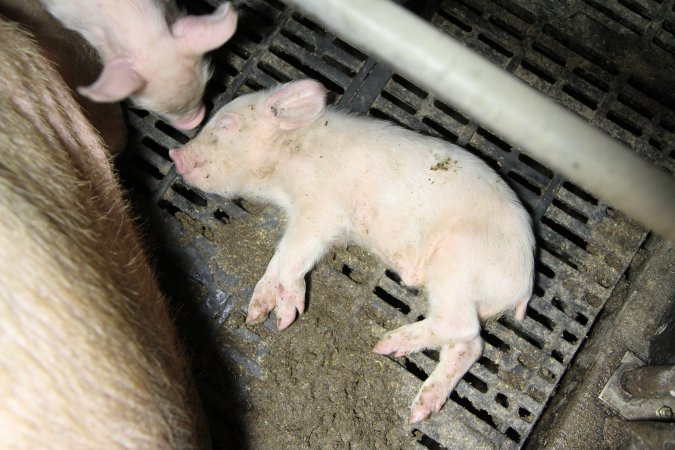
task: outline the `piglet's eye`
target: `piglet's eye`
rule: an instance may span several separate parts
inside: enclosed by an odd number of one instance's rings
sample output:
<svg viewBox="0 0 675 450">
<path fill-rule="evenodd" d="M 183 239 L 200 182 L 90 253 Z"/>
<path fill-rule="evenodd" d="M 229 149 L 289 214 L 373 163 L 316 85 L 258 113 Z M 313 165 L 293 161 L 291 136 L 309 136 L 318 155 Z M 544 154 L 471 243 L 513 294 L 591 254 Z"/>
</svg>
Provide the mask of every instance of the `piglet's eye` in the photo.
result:
<svg viewBox="0 0 675 450">
<path fill-rule="evenodd" d="M 236 115 L 229 113 L 224 113 L 216 118 L 214 122 L 215 122 L 215 129 L 234 129 L 237 125 L 237 119 Z"/>
</svg>

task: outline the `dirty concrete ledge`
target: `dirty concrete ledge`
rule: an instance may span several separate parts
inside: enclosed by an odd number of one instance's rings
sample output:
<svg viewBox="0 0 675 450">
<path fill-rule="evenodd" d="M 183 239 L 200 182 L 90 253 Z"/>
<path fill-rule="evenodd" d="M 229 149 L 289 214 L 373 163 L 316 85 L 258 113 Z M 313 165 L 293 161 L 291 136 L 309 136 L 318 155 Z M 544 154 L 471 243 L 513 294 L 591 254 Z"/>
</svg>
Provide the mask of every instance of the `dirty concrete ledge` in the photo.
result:
<svg viewBox="0 0 675 450">
<path fill-rule="evenodd" d="M 675 423 L 627 421 L 600 401 L 598 396 L 626 352 L 630 351 L 645 362 L 653 360 L 655 355 L 650 355 L 650 343 L 656 334 L 663 317 L 668 314 L 675 298 L 675 248 L 673 244 L 655 235 L 650 235 L 636 255 L 629 268 L 609 299 L 603 312 L 591 331 L 587 341 L 563 379 L 525 448 L 530 449 L 649 448 L 675 448 Z"/>
</svg>

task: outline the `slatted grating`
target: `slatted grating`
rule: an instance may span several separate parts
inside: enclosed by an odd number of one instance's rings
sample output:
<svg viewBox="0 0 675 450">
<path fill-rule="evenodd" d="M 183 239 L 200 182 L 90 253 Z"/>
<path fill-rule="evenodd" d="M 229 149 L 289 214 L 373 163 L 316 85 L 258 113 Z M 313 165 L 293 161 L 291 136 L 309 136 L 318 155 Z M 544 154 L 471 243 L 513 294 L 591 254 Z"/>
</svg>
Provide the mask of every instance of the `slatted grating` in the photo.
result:
<svg viewBox="0 0 675 450">
<path fill-rule="evenodd" d="M 336 94 L 336 104 L 352 111 L 390 120 L 409 128 L 459 144 L 484 159 L 509 182 L 532 214 L 538 241 L 536 289 L 524 321 L 516 322 L 509 315 L 485 326 L 483 336 L 486 342 L 484 355 L 459 384 L 442 412 L 415 427 L 420 447 L 520 447 L 525 443 L 560 379 L 585 338 L 606 301 L 646 236 L 644 229 L 468 117 L 347 43 L 348 36 L 337 37 L 275 0 L 234 1 L 240 13 L 240 25 L 234 39 L 212 55 L 216 73 L 207 90 L 207 106 L 216 109 L 238 95 L 297 78 L 314 77 Z M 442 1 L 407 2 L 419 16 L 621 141 L 671 174 L 675 169 L 675 98 L 668 83 L 675 79 L 675 14 L 672 0 L 647 0 L 536 2 L 521 0 L 450 0 Z M 266 230 L 281 230 L 278 216 L 251 217 L 245 205 L 194 192 L 171 177 L 168 150 L 190 139 L 147 113 L 130 108 L 131 144 L 119 167 L 153 232 L 161 234 L 158 253 L 170 255 L 175 264 L 201 287 L 198 296 L 207 325 L 216 330 L 234 308 L 245 308 L 253 286 L 243 293 L 235 288 L 238 274 L 204 269 L 220 257 L 209 241 L 209 229 L 228 227 L 232 218 L 246 218 Z M 398 285 L 396 275 L 385 268 L 362 263 L 362 253 L 347 249 L 319 263 L 337 277 L 348 277 L 366 301 L 372 320 L 391 327 L 417 320 L 421 314 L 419 295 Z M 422 380 L 435 366 L 435 352 L 426 352 L 395 361 Z M 260 369 L 251 354 L 235 346 L 224 352 L 251 376 L 258 376 Z M 208 13 L 218 1 L 185 2 L 191 13 Z M 202 224 L 201 230 L 186 230 L 175 218 L 181 212 Z M 464 430 L 463 441 L 450 440 L 449 430 Z M 242 330 L 242 336 L 253 341 L 260 338 Z"/>
</svg>

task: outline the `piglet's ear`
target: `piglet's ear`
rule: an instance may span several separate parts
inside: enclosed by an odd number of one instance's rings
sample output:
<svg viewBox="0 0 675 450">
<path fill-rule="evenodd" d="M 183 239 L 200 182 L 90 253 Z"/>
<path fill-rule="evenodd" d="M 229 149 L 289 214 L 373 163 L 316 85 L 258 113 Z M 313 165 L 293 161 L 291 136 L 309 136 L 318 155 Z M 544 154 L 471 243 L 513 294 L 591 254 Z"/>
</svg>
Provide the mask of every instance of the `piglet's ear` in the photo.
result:
<svg viewBox="0 0 675 450">
<path fill-rule="evenodd" d="M 229 40 L 236 30 L 237 20 L 237 14 L 230 2 L 222 3 L 211 15 L 191 16 L 183 17 L 177 20 L 171 27 L 171 32 L 173 36 L 181 41 L 189 50 L 195 54 L 202 54 L 219 47 Z"/>
<path fill-rule="evenodd" d="M 307 79 L 289 83 L 270 96 L 265 105 L 266 109 L 270 111 L 276 118 L 280 129 L 285 130 L 290 130 L 303 127 L 320 117 L 325 110 L 326 106 L 326 95 L 327 91 L 322 84 L 316 81 Z"/>
<path fill-rule="evenodd" d="M 145 86 L 145 81 L 142 77 L 132 66 L 129 62 L 121 58 L 114 58 L 106 63 L 100 76 L 92 85 L 85 87 L 80 87 L 77 89 L 80 94 L 87 97 L 96 102 L 114 102 L 119 101 L 133 94 L 141 89 Z"/>
</svg>

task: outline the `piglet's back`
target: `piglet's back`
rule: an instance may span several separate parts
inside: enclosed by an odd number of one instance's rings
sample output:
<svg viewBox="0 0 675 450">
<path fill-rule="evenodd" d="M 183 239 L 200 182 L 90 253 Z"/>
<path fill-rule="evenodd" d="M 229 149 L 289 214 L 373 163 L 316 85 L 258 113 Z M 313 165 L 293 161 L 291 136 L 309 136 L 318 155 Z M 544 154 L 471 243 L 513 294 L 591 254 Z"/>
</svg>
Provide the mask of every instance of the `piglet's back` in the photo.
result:
<svg viewBox="0 0 675 450">
<path fill-rule="evenodd" d="M 483 218 L 488 221 L 497 212 L 513 215 L 515 220 L 522 224 L 529 224 L 528 215 L 511 189 L 485 162 L 462 148 L 439 139 L 419 134 L 381 120 L 344 114 L 334 110 L 329 110 L 314 125 L 298 132 L 305 134 L 296 140 L 305 142 L 303 152 L 295 151 L 299 158 L 309 159 L 312 153 L 316 153 L 312 159 L 319 174 L 315 181 L 322 184 L 330 184 L 332 189 L 341 189 L 341 184 L 352 186 L 353 195 L 363 198 L 371 198 L 381 209 L 392 208 L 402 212 L 415 210 L 417 215 L 431 215 L 436 217 L 443 215 Z"/>
</svg>

